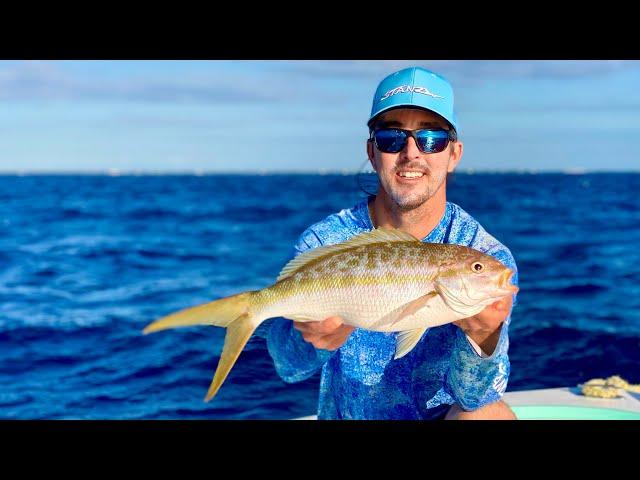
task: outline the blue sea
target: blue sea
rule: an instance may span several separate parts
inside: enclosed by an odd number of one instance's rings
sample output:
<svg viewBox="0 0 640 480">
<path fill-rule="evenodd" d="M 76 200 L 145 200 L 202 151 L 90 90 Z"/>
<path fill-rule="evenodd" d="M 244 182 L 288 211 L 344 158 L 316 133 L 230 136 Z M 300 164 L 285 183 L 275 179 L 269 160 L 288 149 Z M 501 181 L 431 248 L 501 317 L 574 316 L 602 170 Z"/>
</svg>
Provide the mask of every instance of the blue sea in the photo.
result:
<svg viewBox="0 0 640 480">
<path fill-rule="evenodd" d="M 285 384 L 275 372 L 262 337 L 253 336 L 217 396 L 209 404 L 203 401 L 224 342 L 224 329 L 212 327 L 184 328 L 143 336 L 140 331 L 152 320 L 179 309 L 247 290 L 268 287 L 291 256 L 293 243 L 307 226 L 366 197 L 360 175 L 48 176 L 0 176 L 0 419 L 286 419 L 315 413 L 319 376 L 298 384 Z M 462 206 L 512 251 L 519 266 L 520 292 L 510 328 L 512 372 L 508 390 L 571 386 L 591 378 L 618 374 L 637 384 L 640 377 L 640 174 L 456 174 L 450 182 L 448 199 Z"/>
</svg>

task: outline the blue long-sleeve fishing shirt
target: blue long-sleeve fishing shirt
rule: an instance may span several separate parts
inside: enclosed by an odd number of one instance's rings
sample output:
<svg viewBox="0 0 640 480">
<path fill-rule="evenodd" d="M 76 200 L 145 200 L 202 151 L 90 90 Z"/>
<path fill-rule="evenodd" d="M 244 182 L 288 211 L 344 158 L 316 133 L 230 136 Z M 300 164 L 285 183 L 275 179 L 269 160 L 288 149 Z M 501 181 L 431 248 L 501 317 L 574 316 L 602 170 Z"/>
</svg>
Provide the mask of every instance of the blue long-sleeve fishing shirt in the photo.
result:
<svg viewBox="0 0 640 480">
<path fill-rule="evenodd" d="M 306 342 L 290 320 L 279 318 L 273 321 L 267 335 L 267 346 L 279 376 L 289 383 L 305 380 L 322 368 L 317 415 L 319 419 L 429 419 L 442 418 L 450 406 L 456 402 L 463 410 L 473 410 L 500 399 L 505 391 L 510 370 L 508 354 L 508 328 L 511 312 L 502 326 L 497 348 L 487 357 L 458 326 L 451 324 L 430 328 L 411 352 L 398 360 L 394 360 L 397 333 L 355 329 L 344 344 L 335 351 L 319 349 Z M 514 271 L 513 283 L 517 285 L 517 267 L 509 250 L 484 230 L 480 224 L 455 203 L 447 202 L 445 212 L 439 223 L 422 241 L 432 243 L 448 243 L 468 246 L 493 256 Z M 343 242 L 357 234 L 373 230 L 366 199 L 350 209 L 345 209 L 311 226 L 302 233 L 295 246 L 296 255 L 313 248 Z"/>
</svg>

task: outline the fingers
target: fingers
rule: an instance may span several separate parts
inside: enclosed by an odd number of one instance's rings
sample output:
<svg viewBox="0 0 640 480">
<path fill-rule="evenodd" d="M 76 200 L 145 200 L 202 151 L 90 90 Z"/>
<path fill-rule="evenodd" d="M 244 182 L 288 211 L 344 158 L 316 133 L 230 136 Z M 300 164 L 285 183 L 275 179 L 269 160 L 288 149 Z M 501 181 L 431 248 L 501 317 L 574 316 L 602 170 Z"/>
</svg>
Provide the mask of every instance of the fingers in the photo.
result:
<svg viewBox="0 0 640 480">
<path fill-rule="evenodd" d="M 343 323 L 342 317 L 337 316 L 332 316 L 322 321 L 314 322 L 294 322 L 294 327 L 302 333 L 306 332 L 319 335 L 327 335 L 337 330 Z"/>
<path fill-rule="evenodd" d="M 301 332 L 302 337 L 306 342 L 311 343 L 314 347 L 327 350 L 335 350 L 342 346 L 354 329 L 354 327 L 343 324 L 343 320 L 338 316 L 332 316 L 322 321 L 314 322 L 294 322 L 294 328 Z"/>
<path fill-rule="evenodd" d="M 342 325 L 338 330 L 331 334 L 317 337 L 313 339 L 312 344 L 317 348 L 333 351 L 341 347 L 346 341 L 351 333 L 354 329 L 354 327 L 346 325 Z"/>
<path fill-rule="evenodd" d="M 349 335 L 342 335 L 339 337 L 334 337 L 329 340 L 326 336 L 320 339 L 313 345 L 317 348 L 332 351 L 339 349 L 346 341 Z"/>
</svg>

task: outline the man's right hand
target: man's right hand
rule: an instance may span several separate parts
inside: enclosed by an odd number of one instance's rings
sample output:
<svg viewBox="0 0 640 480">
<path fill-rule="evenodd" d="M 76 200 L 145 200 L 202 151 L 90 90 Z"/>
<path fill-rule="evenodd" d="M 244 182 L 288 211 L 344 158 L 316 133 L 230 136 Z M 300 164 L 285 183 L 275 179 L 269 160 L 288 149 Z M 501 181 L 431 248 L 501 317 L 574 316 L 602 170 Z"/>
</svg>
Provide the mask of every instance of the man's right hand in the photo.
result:
<svg viewBox="0 0 640 480">
<path fill-rule="evenodd" d="M 303 339 L 317 348 L 333 351 L 341 347 L 355 328 L 344 324 L 343 319 L 338 316 L 331 316 L 322 321 L 312 322 L 294 322 L 294 327 L 301 332 Z"/>
</svg>

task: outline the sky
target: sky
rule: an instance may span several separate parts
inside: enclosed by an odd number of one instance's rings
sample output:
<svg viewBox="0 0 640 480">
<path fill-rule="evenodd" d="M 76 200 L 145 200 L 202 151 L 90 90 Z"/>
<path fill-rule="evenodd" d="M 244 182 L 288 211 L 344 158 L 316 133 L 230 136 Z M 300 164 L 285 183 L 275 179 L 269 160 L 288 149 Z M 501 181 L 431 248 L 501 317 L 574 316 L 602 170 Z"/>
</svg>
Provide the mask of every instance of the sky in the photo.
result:
<svg viewBox="0 0 640 480">
<path fill-rule="evenodd" d="M 275 172 L 360 172 L 366 164 L 367 121 L 374 91 L 382 78 L 400 68 L 419 65 L 443 75 L 453 84 L 464 152 L 459 171 L 640 171 L 640 61 L 592 60 L 445 60 L 359 61 L 355 60 L 261 61 L 108 61 L 0 61 L 0 172 L 200 172 L 264 173 Z"/>
</svg>

